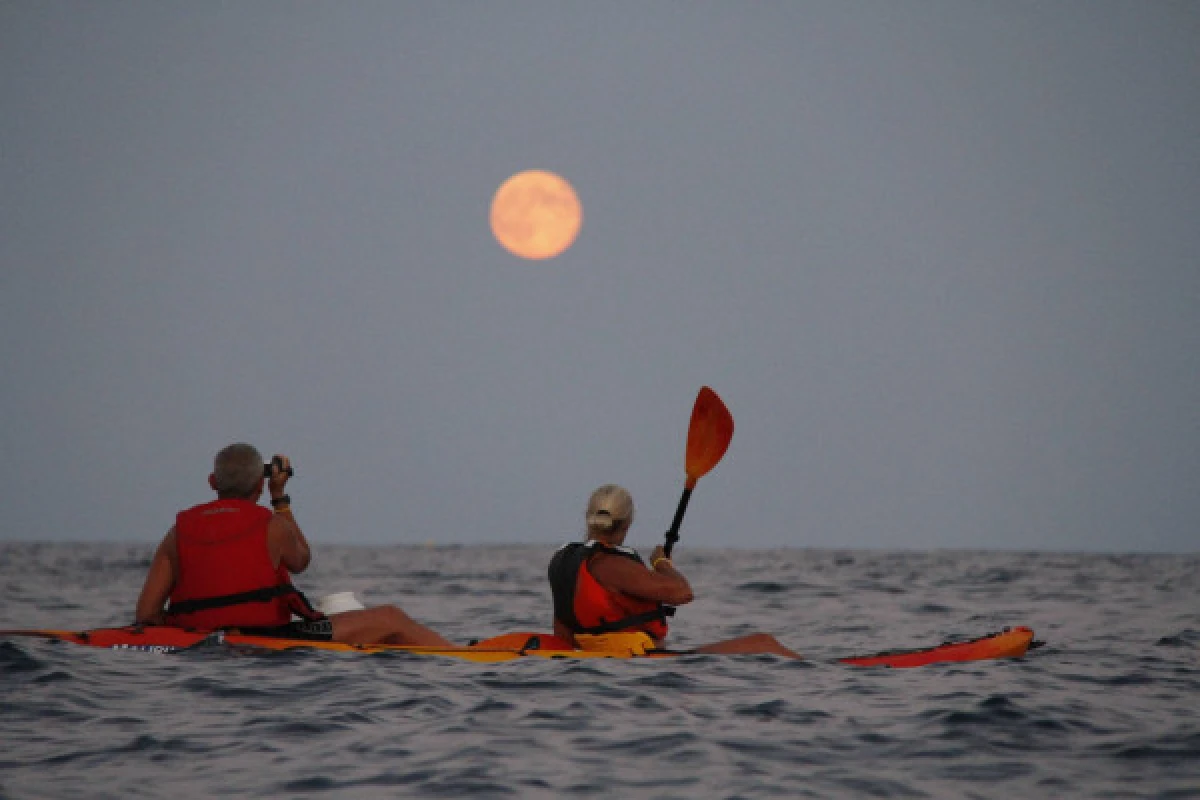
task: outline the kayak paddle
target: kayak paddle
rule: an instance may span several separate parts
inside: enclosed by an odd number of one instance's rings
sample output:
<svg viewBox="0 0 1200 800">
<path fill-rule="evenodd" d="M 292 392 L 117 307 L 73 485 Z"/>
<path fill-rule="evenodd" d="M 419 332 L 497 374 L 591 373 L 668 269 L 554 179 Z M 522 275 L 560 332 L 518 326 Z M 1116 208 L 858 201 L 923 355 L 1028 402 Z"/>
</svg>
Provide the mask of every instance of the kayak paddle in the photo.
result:
<svg viewBox="0 0 1200 800">
<path fill-rule="evenodd" d="M 686 482 L 669 531 L 665 535 L 664 551 L 667 557 L 671 555 L 674 545 L 679 540 L 679 531 L 692 491 L 699 479 L 713 469 L 723 456 L 731 441 L 734 429 L 734 423 L 731 413 L 713 390 L 706 386 L 699 391 L 691 416 L 687 438 L 685 462 Z"/>
</svg>

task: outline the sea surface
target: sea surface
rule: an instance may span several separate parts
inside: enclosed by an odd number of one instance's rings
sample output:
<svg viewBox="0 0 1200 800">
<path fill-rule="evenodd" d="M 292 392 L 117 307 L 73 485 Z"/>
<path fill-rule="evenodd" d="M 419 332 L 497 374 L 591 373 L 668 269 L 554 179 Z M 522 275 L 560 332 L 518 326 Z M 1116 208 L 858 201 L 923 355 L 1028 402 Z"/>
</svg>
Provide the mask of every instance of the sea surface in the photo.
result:
<svg viewBox="0 0 1200 800">
<path fill-rule="evenodd" d="M 170 655 L 100 649 L 0 636 L 0 798 L 400 797 L 813 798 L 1200 798 L 1200 555 L 1069 555 L 1065 553 L 697 550 L 681 546 L 675 559 L 699 597 L 675 616 L 671 644 L 680 648 L 763 629 L 806 655 L 804 663 L 767 656 L 689 656 L 671 660 L 517 661 L 490 665 L 402 654 L 248 653 L 217 648 Z M 549 630 L 548 546 L 318 547 L 313 567 L 296 581 L 311 596 L 352 589 L 369 604 L 393 603 L 461 643 L 511 630 Z M 0 628 L 80 629 L 127 624 L 152 552 L 149 544 L 0 544 Z M 902 670 L 850 668 L 835 658 L 893 648 L 925 646 L 1025 624 L 1047 643 L 1022 659 Z"/>
</svg>

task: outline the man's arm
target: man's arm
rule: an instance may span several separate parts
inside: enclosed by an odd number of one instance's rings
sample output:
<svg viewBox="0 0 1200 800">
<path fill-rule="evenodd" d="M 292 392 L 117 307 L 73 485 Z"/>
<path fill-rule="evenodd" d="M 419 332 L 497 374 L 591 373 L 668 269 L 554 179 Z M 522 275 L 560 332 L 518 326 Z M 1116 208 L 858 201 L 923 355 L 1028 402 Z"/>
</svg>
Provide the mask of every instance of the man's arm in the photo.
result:
<svg viewBox="0 0 1200 800">
<path fill-rule="evenodd" d="M 684 576 L 674 568 L 669 560 L 660 559 L 661 553 L 656 548 L 654 560 L 657 568 L 650 570 L 629 559 L 600 553 L 593 557 L 588 566 L 596 580 L 608 589 L 618 591 L 636 598 L 680 606 L 695 599 L 690 585 Z"/>
<path fill-rule="evenodd" d="M 164 623 L 164 607 L 175 584 L 178 570 L 177 563 L 176 532 L 173 526 L 157 548 L 138 599 L 135 611 L 135 624 L 160 625 Z"/>
<path fill-rule="evenodd" d="M 310 546 L 290 510 L 273 514 L 268 526 L 268 541 L 273 561 L 276 565 L 282 564 L 293 574 L 302 573 L 309 565 L 311 558 Z"/>
<path fill-rule="evenodd" d="M 267 483 L 272 506 L 278 509 L 268 524 L 268 549 L 274 566 L 281 564 L 294 574 L 302 573 L 309 564 L 311 557 L 309 545 L 290 509 L 290 498 L 284 493 L 289 478 L 290 458 L 277 453 L 270 462 L 271 472 Z"/>
</svg>

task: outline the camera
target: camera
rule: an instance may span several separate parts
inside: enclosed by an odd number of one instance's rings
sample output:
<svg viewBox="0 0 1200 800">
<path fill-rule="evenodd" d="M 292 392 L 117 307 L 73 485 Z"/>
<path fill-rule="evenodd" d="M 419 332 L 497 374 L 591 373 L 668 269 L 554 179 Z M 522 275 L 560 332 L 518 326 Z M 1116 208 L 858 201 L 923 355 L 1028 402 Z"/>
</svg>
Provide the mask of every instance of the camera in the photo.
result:
<svg viewBox="0 0 1200 800">
<path fill-rule="evenodd" d="M 264 477 L 270 479 L 272 472 L 272 465 L 282 468 L 282 459 L 276 458 L 271 462 L 264 465 Z M 294 476 L 294 472 L 293 468 L 289 466 L 285 471 L 288 476 L 290 477 Z"/>
</svg>

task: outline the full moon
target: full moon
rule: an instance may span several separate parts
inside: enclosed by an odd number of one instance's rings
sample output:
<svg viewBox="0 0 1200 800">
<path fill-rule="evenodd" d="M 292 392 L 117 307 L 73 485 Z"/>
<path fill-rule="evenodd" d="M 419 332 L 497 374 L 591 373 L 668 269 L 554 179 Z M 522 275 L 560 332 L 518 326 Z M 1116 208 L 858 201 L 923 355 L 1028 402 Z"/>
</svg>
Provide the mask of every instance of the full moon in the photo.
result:
<svg viewBox="0 0 1200 800">
<path fill-rule="evenodd" d="M 562 253 L 574 242 L 582 223 L 582 208 L 575 191 L 565 179 L 551 172 L 539 170 L 528 170 L 513 175 L 498 188 L 493 198 L 490 214 L 490 224 L 496 239 L 513 254 L 523 258 L 539 260 L 552 258 Z"/>
</svg>

